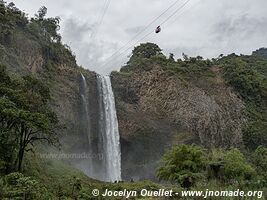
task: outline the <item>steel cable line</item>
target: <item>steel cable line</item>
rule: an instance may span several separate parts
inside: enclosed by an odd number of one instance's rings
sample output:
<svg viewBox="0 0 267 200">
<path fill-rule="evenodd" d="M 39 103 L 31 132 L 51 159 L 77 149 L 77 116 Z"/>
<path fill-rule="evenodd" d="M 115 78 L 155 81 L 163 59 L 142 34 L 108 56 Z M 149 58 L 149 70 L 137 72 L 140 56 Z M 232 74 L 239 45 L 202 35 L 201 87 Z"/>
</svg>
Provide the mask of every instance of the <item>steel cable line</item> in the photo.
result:
<svg viewBox="0 0 267 200">
<path fill-rule="evenodd" d="M 110 4 L 111 0 L 105 0 L 103 8 L 103 11 L 99 18 L 100 19 L 96 21 L 98 21 L 97 26 L 95 30 L 91 36 L 91 38 L 94 38 L 95 37 L 97 33 L 99 28 L 103 22 L 105 16 Z"/>
<path fill-rule="evenodd" d="M 160 26 L 164 24 L 171 18 L 179 11 L 184 7 L 191 1 L 189 0 L 187 0 L 182 6 L 177 9 L 167 18 L 160 24 Z"/>
<path fill-rule="evenodd" d="M 101 18 L 101 17 L 103 14 L 102 10 L 105 10 L 106 5 L 108 1 L 109 0 L 104 0 L 104 3 L 102 7 L 101 5 L 101 9 L 99 11 L 99 15 L 96 21 L 95 29 L 93 30 L 91 35 L 90 36 L 92 39 L 95 33 Z"/>
<path fill-rule="evenodd" d="M 133 41 L 142 33 L 147 30 L 149 26 L 150 26 L 155 22 L 162 16 L 169 11 L 172 7 L 176 5 L 180 0 L 177 0 L 166 9 L 157 17 L 153 20 L 147 25 L 146 26 L 145 28 L 140 31 L 131 39 L 120 48 L 111 55 L 108 59 L 108 60 L 110 59 L 119 52 L 123 49 L 129 44 Z"/>
<path fill-rule="evenodd" d="M 176 15 L 178 16 L 173 19 L 175 20 L 169 21 L 169 23 L 167 23 L 168 26 L 173 25 L 180 16 L 181 15 L 185 13 L 190 10 L 191 10 L 196 7 L 201 0 L 198 0 L 194 3 L 196 4 L 191 5 L 191 8 L 190 6 L 186 8 L 186 9 L 179 13 L 179 15 Z"/>
<path fill-rule="evenodd" d="M 188 0 L 179 7 L 168 17 L 161 23 L 160 22 L 160 26 L 162 26 L 164 24 L 179 11 L 185 7 L 191 0 Z M 153 30 L 140 39 L 135 43 L 124 51 L 116 56 L 115 55 L 115 59 L 116 59 L 121 56 L 128 52 L 128 50 L 129 50 L 138 43 L 150 35 L 155 31 Z M 102 67 L 109 63 L 110 62 L 106 62 L 99 67 Z M 111 56 L 108 60 L 112 57 L 114 56 Z"/>
<path fill-rule="evenodd" d="M 111 0 L 108 0 L 107 3 L 106 7 L 104 9 L 103 15 L 101 17 L 100 21 L 99 26 L 102 24 L 104 17 L 109 7 Z"/>
</svg>

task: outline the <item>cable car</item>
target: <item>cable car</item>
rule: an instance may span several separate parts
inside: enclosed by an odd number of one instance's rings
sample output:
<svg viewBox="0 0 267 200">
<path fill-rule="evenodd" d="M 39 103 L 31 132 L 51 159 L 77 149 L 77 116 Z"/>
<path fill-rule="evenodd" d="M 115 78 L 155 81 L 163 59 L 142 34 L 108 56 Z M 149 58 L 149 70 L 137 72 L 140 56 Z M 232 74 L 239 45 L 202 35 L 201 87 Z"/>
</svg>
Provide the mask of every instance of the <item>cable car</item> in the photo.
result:
<svg viewBox="0 0 267 200">
<path fill-rule="evenodd" d="M 155 29 L 155 33 L 159 33 L 161 31 L 161 27 L 159 26 Z"/>
</svg>

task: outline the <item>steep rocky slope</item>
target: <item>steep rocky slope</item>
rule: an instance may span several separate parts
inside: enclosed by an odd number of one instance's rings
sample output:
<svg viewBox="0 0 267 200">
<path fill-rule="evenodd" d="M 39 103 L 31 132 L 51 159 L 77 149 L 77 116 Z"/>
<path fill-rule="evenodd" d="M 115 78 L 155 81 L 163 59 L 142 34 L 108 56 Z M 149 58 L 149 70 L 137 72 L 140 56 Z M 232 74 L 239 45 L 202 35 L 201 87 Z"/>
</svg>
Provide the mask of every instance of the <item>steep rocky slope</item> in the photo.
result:
<svg viewBox="0 0 267 200">
<path fill-rule="evenodd" d="M 154 63 L 147 65 L 137 67 L 133 66 L 131 70 L 127 72 L 112 73 L 113 86 L 116 98 L 118 116 L 122 147 L 122 166 L 124 166 L 124 176 L 126 179 L 135 178 L 153 178 L 155 173 L 155 168 L 159 166 L 159 161 L 163 153 L 173 145 L 183 143 L 191 143 L 200 144 L 209 148 L 218 147 L 242 146 L 242 127 L 245 121 L 244 114 L 244 105 L 241 99 L 230 88 L 226 86 L 220 72 L 220 68 L 215 66 L 209 69 L 212 75 L 208 78 L 200 77 L 196 80 L 192 79 L 185 79 L 183 76 L 172 73 L 164 69 L 164 65 Z"/>
<path fill-rule="evenodd" d="M 83 109 L 81 105 L 81 99 L 80 90 L 82 78 L 81 77 L 82 72 L 88 81 L 88 91 L 89 97 L 93 102 L 96 95 L 96 74 L 77 66 L 75 59 L 67 48 L 60 44 L 49 43 L 36 38 L 24 31 L 18 30 L 12 34 L 11 33 L 9 40 L 1 41 L 0 56 L 0 63 L 6 66 L 9 72 L 18 77 L 25 75 L 31 74 L 41 79 L 50 89 L 52 98 L 50 103 L 54 111 L 56 112 L 61 123 L 65 128 L 60 133 L 62 145 L 62 149 L 68 152 L 76 153 L 85 150 L 87 134 L 82 123 L 82 115 Z M 91 112 L 94 113 L 92 116 L 92 120 L 96 123 L 93 116 L 96 112 L 92 109 L 96 106 L 92 106 Z"/>
</svg>

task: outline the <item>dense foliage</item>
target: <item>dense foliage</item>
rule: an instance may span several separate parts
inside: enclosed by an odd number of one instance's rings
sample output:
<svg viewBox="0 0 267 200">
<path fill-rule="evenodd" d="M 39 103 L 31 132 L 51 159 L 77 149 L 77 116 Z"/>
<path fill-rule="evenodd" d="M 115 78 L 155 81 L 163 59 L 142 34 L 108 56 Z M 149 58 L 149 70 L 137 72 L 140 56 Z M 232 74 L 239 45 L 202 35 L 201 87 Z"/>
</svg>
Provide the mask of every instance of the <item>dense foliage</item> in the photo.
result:
<svg viewBox="0 0 267 200">
<path fill-rule="evenodd" d="M 252 55 L 258 57 L 259 57 L 267 59 L 267 48 L 261 48 L 255 51 L 253 51 Z"/>
<path fill-rule="evenodd" d="M 25 42 L 29 40 L 37 42 L 42 50 L 43 56 L 45 59 L 45 64 L 48 68 L 51 64 L 51 62 L 69 62 L 72 66 L 76 66 L 76 62 L 75 57 L 70 50 L 69 46 L 61 44 L 61 37 L 58 31 L 60 28 L 59 24 L 61 19 L 58 17 L 46 18 L 47 8 L 43 6 L 38 11 L 35 17 L 29 19 L 27 15 L 16 7 L 14 3 L 7 4 L 2 0 L 0 0 L 0 45 L 3 45 L 7 47 L 14 47 L 16 43 L 15 37 L 22 37 L 25 41 Z M 27 48 L 27 46 L 24 47 Z"/>
<path fill-rule="evenodd" d="M 223 67 L 224 77 L 228 84 L 236 90 L 240 95 L 246 103 L 246 107 L 248 119 L 247 127 L 244 127 L 244 141 L 247 147 L 252 149 L 256 149 L 260 145 L 264 145 L 266 148 L 267 142 L 267 80 L 267 59 L 262 58 L 257 56 L 238 56 L 234 54 L 230 55 L 222 58 L 217 62 Z"/>
<path fill-rule="evenodd" d="M 136 61 L 140 59 L 146 58 L 148 59 L 155 56 L 162 55 L 163 55 L 161 51 L 162 51 L 156 44 L 152 43 L 147 43 L 143 44 L 138 45 L 140 46 L 135 47 L 133 51 L 132 50 L 132 55 L 129 61 L 128 62 L 129 64 L 133 64 Z"/>
<path fill-rule="evenodd" d="M 206 164 L 206 159 L 205 155 L 204 150 L 199 147 L 195 146 L 192 146 L 183 145 L 175 147 L 164 156 L 164 166 L 159 169 L 158 172 L 158 176 L 160 179 L 167 180 L 176 181 L 176 182 L 181 184 L 181 186 L 188 188 L 192 186 L 195 182 L 198 179 L 202 177 Z"/>
<path fill-rule="evenodd" d="M 1 133 L 0 131 L 1 144 L 0 149 L 2 149 L 0 157 L 1 163 L 0 169 L 2 173 L 8 173 L 14 170 L 21 171 L 25 151 L 33 150 L 32 148 L 36 141 L 43 140 L 53 144 L 57 142 L 57 135 L 58 121 L 56 115 L 51 110 L 48 105 L 48 101 L 50 98 L 49 89 L 42 84 L 39 80 L 31 76 L 27 76 L 23 77 L 23 80 L 12 80 L 7 73 L 4 66 L 0 66 L 0 127 Z"/>
<path fill-rule="evenodd" d="M 267 149 L 263 147 L 258 148 L 253 154 L 253 160 L 249 162 L 242 152 L 235 148 L 227 150 L 218 149 L 208 150 L 192 145 L 182 145 L 174 147 L 163 156 L 163 166 L 158 169 L 158 177 L 163 180 L 175 181 L 175 182 L 183 187 L 188 188 L 194 186 L 199 182 L 203 184 L 208 181 L 217 180 L 222 185 L 226 186 L 230 184 L 234 184 L 238 186 L 246 185 L 250 187 L 256 187 L 260 188 L 266 186 L 266 182 L 267 168 L 266 163 Z"/>
<path fill-rule="evenodd" d="M 212 61 L 208 59 L 204 60 L 201 56 L 193 57 L 189 57 L 183 53 L 183 59 L 174 60 L 174 54 L 171 53 L 168 58 L 163 54 L 161 49 L 156 44 L 150 43 L 145 43 L 135 47 L 129 60 L 126 65 L 121 68 L 121 72 L 125 72 L 129 73 L 133 70 L 140 69 L 146 70 L 156 65 L 162 67 L 163 69 L 175 74 L 177 74 L 184 78 L 197 79 L 201 77 L 209 76 L 213 76 L 213 73 L 209 70 L 212 65 Z"/>
</svg>

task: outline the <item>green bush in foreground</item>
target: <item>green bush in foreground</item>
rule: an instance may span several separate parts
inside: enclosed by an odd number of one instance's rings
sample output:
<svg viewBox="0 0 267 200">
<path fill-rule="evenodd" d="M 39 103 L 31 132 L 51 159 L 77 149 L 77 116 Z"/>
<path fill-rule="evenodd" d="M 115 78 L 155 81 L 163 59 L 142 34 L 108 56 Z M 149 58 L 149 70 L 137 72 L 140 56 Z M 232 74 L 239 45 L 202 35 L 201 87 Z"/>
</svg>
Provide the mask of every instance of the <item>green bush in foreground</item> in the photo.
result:
<svg viewBox="0 0 267 200">
<path fill-rule="evenodd" d="M 220 185 L 229 185 L 236 184 L 240 186 L 243 185 L 257 187 L 265 187 L 262 183 L 267 175 L 261 172 L 266 171 L 266 148 L 258 149 L 255 153 L 255 159 L 260 163 L 257 168 L 261 171 L 256 172 L 255 168 L 252 163 L 248 162 L 245 157 L 238 149 L 234 148 L 226 151 L 217 149 L 210 152 L 200 147 L 192 145 L 181 145 L 175 147 L 165 154 L 163 158 L 163 166 L 158 169 L 158 176 L 161 180 L 174 181 L 185 188 L 190 188 L 200 182 L 205 183 L 215 179 Z"/>
<path fill-rule="evenodd" d="M 237 149 L 231 149 L 225 153 L 225 155 L 223 159 L 223 169 L 226 180 L 227 179 L 230 181 L 236 181 L 240 182 L 244 180 L 249 180 L 253 179 L 254 176 L 255 178 L 256 173 L 254 168 L 247 162 L 243 154 Z"/>
<path fill-rule="evenodd" d="M 189 188 L 194 185 L 197 179 L 202 177 L 204 172 L 207 161 L 205 155 L 205 150 L 200 147 L 192 145 L 180 145 L 182 146 L 177 146 L 165 154 L 163 158 L 164 162 L 164 166 L 158 169 L 158 177 L 163 180 L 167 180 L 174 181 L 178 183 L 183 187 Z"/>
<path fill-rule="evenodd" d="M 19 199 L 17 200 L 24 199 L 30 200 L 41 199 L 49 199 L 50 195 L 45 188 L 39 182 L 34 179 L 30 177 L 27 177 L 20 173 L 17 172 L 9 174 L 2 179 L 0 180 L 1 182 L 2 191 L 0 194 L 1 199 Z"/>
</svg>

